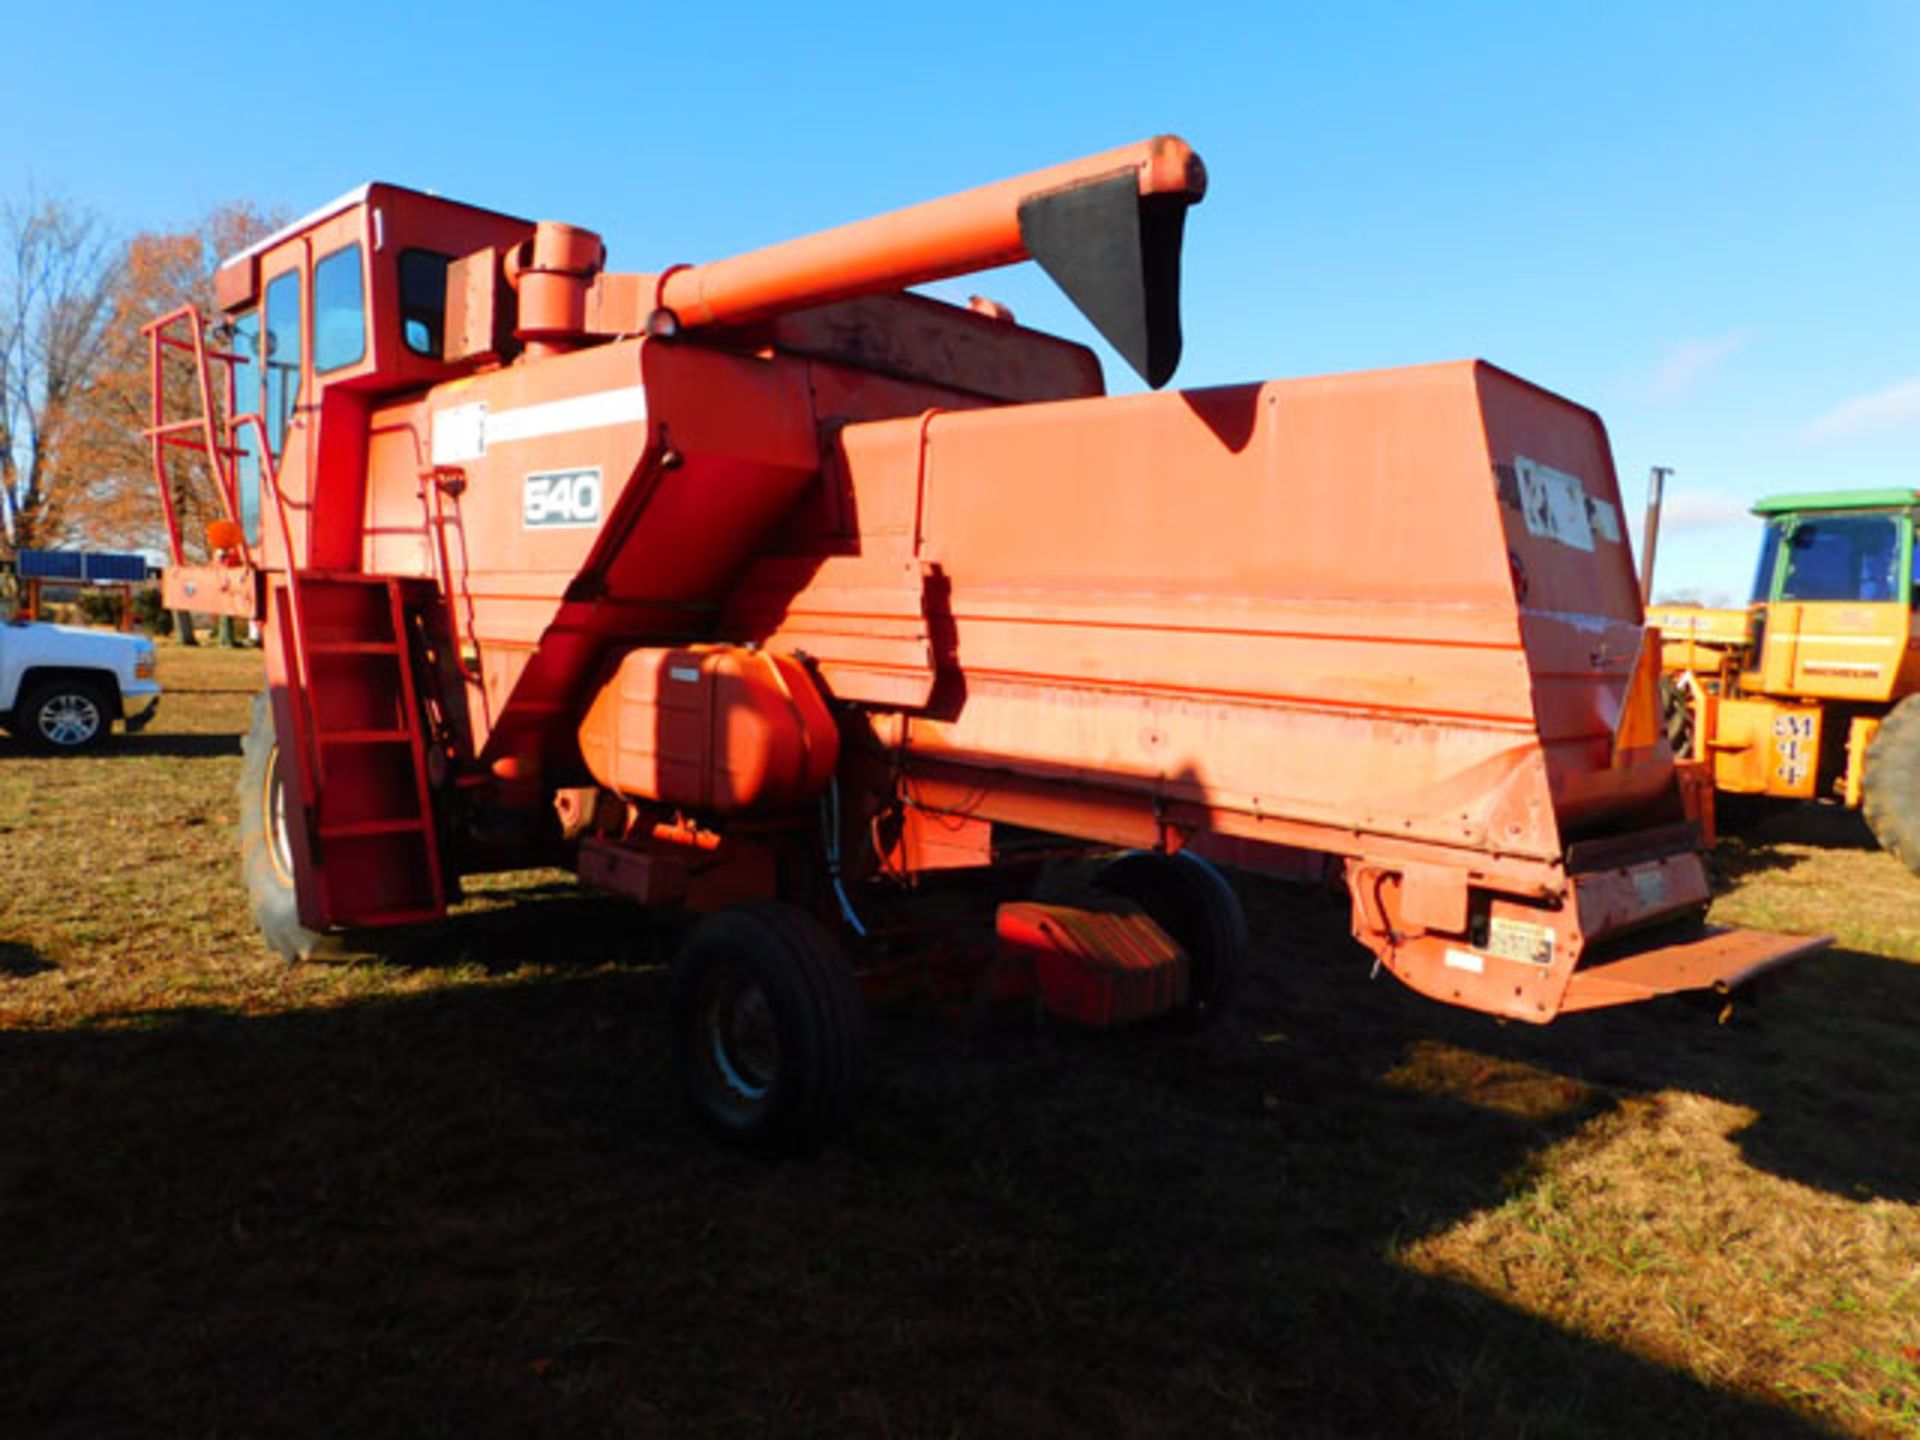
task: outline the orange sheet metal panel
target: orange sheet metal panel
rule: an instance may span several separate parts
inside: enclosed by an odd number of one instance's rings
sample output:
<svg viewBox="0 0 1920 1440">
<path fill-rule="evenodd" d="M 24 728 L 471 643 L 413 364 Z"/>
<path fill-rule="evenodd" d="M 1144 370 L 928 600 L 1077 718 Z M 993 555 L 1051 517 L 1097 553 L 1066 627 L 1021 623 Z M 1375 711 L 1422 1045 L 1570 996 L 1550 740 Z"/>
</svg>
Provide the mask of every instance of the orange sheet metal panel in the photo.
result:
<svg viewBox="0 0 1920 1440">
<path fill-rule="evenodd" d="M 1483 364 L 1458 364 L 1187 393 L 1029 406 L 848 427 L 842 439 L 864 554 L 911 557 L 931 568 L 932 625 L 960 682 L 907 723 L 904 747 L 912 755 L 1115 785 L 1257 817 L 1290 817 L 1358 836 L 1365 832 L 1557 862 L 1561 823 L 1643 805 L 1673 783 L 1663 744 L 1616 763 L 1613 740 L 1632 675 L 1641 621 L 1604 433 L 1593 414 Z M 1524 503 L 1548 506 L 1529 526 Z M 792 608 L 818 611 L 802 589 Z"/>
<path fill-rule="evenodd" d="M 1797 638 L 1788 693 L 1804 697 L 1885 703 L 1894 697 L 1896 681 L 1909 657 L 1910 611 L 1905 603 L 1804 602 L 1790 604 L 1798 613 L 1791 627 Z M 1791 602 L 1777 602 L 1770 610 L 1785 611 Z"/>
<path fill-rule="evenodd" d="M 838 761 L 838 733 L 824 701 L 802 666 L 793 658 L 721 645 L 678 648 L 640 648 L 627 653 L 593 699 L 580 726 L 580 750 L 594 778 L 609 789 L 635 797 L 720 816 L 790 812 L 823 792 Z"/>
<path fill-rule="evenodd" d="M 1825 713 L 1817 703 L 1801 704 L 1764 697 L 1722 697 L 1716 699 L 1713 730 L 1707 742 L 1716 787 L 1733 793 L 1765 794 L 1794 799 L 1810 799 L 1816 795 Z"/>
<path fill-rule="evenodd" d="M 469 705 L 475 754 L 568 758 L 572 728 L 552 725 L 553 712 L 577 707 L 580 687 L 611 644 L 707 634 L 719 600 L 818 472 L 818 446 L 804 363 L 756 360 L 633 339 L 442 385 L 425 401 L 375 413 L 367 514 L 369 556 L 406 574 L 421 566 L 443 577 L 455 638 L 479 679 Z"/>
<path fill-rule="evenodd" d="M 1717 608 L 1683 605 L 1655 605 L 1647 609 L 1648 622 L 1657 626 L 1668 647 L 1709 647 L 1727 649 L 1744 645 L 1749 637 L 1751 617 L 1747 608 Z M 1713 661 L 1703 668 L 1713 669 Z"/>
</svg>

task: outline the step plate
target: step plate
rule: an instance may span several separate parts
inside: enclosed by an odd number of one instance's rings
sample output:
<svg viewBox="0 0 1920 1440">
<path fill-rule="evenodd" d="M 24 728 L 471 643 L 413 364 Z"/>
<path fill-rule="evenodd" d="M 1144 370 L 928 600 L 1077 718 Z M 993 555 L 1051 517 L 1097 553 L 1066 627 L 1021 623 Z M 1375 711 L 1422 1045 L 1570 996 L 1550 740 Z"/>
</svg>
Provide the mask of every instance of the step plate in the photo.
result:
<svg viewBox="0 0 1920 1440">
<path fill-rule="evenodd" d="M 1772 969 L 1832 944 L 1832 936 L 1804 937 L 1753 930 L 1710 926 L 1690 938 L 1575 971 L 1560 1006 L 1561 1013 L 1639 1002 L 1664 994 L 1696 989 L 1727 993 Z"/>
</svg>

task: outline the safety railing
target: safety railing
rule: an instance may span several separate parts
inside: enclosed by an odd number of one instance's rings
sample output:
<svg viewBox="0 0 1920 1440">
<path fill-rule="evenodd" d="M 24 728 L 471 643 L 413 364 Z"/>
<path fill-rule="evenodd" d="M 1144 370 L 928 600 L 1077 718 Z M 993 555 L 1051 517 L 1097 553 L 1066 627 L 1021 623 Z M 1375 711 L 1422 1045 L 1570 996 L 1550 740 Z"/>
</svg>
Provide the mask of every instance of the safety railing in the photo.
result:
<svg viewBox="0 0 1920 1440">
<path fill-rule="evenodd" d="M 196 307 L 187 304 L 142 327 L 150 342 L 151 423 L 143 432 L 150 444 L 155 484 L 159 491 L 173 564 L 186 563 L 168 456 L 171 450 L 181 448 L 199 452 L 205 457 L 223 515 L 238 529 L 241 562 L 251 567 L 254 562 L 240 521 L 234 464 L 240 453 L 232 441 L 231 418 L 235 402 L 235 369 L 244 357 L 232 351 L 211 349 L 207 344 L 205 322 Z M 191 357 L 192 381 L 199 406 L 196 413 L 170 419 L 167 359 L 172 353 Z M 223 366 L 219 405 L 216 409 L 213 365 Z M 184 326 L 185 336 L 174 333 Z"/>
<path fill-rule="evenodd" d="M 151 424 L 143 431 L 150 443 L 155 482 L 160 494 L 172 564 L 186 564 L 168 457 L 175 447 L 198 451 L 205 457 L 224 518 L 232 523 L 239 563 L 250 572 L 261 569 L 243 523 L 235 463 L 248 453 L 257 458 L 263 498 L 272 505 L 285 557 L 286 591 L 291 623 L 289 658 L 296 696 L 296 718 L 305 733 L 293 747 L 310 795 L 317 794 L 324 767 L 316 742 L 305 615 L 288 506 L 261 413 L 237 414 L 235 375 L 243 355 L 207 346 L 205 321 L 196 307 L 187 304 L 142 327 L 150 342 Z M 169 417 L 167 361 L 170 354 L 190 356 L 198 413 L 173 418 Z M 239 444 L 241 432 L 250 426 L 255 444 L 250 452 Z M 224 366 L 217 407 L 213 366 Z"/>
</svg>

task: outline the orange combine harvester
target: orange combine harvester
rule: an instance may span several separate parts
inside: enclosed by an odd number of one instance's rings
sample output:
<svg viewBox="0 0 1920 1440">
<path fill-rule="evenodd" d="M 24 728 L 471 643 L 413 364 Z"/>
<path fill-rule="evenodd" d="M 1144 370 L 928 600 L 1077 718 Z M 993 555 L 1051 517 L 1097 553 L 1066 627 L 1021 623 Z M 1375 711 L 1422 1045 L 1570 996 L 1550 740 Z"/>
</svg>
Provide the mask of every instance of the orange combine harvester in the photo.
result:
<svg viewBox="0 0 1920 1440">
<path fill-rule="evenodd" d="M 154 457 L 174 547 L 169 604 L 260 621 L 269 672 L 242 779 L 243 861 L 268 943 L 298 956 L 324 932 L 434 920 L 473 873 L 564 863 L 596 887 L 704 913 L 674 964 L 672 1012 L 679 1070 L 700 1113 L 729 1136 L 768 1150 L 811 1144 L 841 1111 L 855 1072 L 861 982 L 883 972 L 930 871 L 1001 870 L 1036 855 L 1123 850 L 1081 894 L 979 907 L 986 983 L 1092 1025 L 1220 1012 L 1245 966 L 1245 919 L 1214 860 L 1299 874 L 1304 858 L 1345 876 L 1356 934 L 1403 982 L 1437 999 L 1528 1022 L 1686 988 L 1729 987 L 1820 942 L 1702 926 L 1709 888 L 1659 721 L 1656 678 L 1604 429 L 1595 414 L 1482 362 L 1111 398 L 1088 347 L 1021 327 L 990 301 L 957 308 L 905 287 L 1033 258 L 1153 387 L 1177 366 L 1180 239 L 1206 172 L 1183 141 L 1167 137 L 730 259 L 645 274 L 609 272 L 599 236 L 378 184 L 350 194 L 223 265 L 217 326 L 186 310 L 154 325 Z M 168 462 L 186 449 L 212 468 L 222 508 L 202 564 L 185 563 Z M 187 367 L 200 413 L 165 413 Z"/>
</svg>

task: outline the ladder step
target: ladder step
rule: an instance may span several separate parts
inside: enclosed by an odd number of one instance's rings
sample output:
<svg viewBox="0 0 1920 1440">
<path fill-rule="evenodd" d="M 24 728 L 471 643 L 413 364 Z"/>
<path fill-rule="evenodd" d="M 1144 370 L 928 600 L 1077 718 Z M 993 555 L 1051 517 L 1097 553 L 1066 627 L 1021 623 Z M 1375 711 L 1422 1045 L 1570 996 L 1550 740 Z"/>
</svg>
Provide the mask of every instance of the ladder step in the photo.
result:
<svg viewBox="0 0 1920 1440">
<path fill-rule="evenodd" d="M 353 730 L 321 731 L 317 737 L 323 745 L 363 745 L 408 743 L 413 737 L 409 730 L 355 729 Z"/>
<path fill-rule="evenodd" d="M 320 834 L 322 840 L 345 840 L 424 831 L 427 827 L 426 822 L 418 818 L 373 821 L 355 822 L 331 826 L 321 825 Z"/>
<path fill-rule="evenodd" d="M 349 654 L 373 656 L 400 654 L 400 645 L 390 641 L 373 642 L 359 641 L 311 641 L 307 648 L 312 654 Z"/>
<path fill-rule="evenodd" d="M 354 586 L 385 589 L 397 577 L 369 572 L 323 569 L 301 569 L 298 573 L 302 584 L 321 586 Z"/>
<path fill-rule="evenodd" d="M 428 908 L 355 914 L 344 923 L 350 926 L 366 926 L 370 927 L 431 922 L 444 918 L 443 912 Z"/>
</svg>

